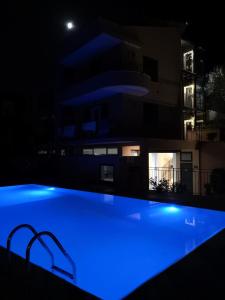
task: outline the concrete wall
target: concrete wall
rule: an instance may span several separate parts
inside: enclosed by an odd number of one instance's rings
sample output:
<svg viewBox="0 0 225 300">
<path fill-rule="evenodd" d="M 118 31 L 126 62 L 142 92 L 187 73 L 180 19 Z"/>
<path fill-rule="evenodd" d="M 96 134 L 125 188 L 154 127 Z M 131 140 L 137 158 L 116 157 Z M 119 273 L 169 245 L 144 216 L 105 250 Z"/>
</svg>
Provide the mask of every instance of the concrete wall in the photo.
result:
<svg viewBox="0 0 225 300">
<path fill-rule="evenodd" d="M 136 35 L 142 46 L 142 55 L 150 57 L 158 60 L 159 74 L 159 83 L 152 83 L 152 91 L 150 94 L 149 99 L 162 103 L 167 104 L 174 105 L 178 105 L 180 101 L 181 93 L 181 76 L 182 62 L 181 39 L 180 35 L 177 29 L 172 27 L 134 27 L 132 26 L 127 28 Z"/>
<path fill-rule="evenodd" d="M 223 142 L 205 142 L 201 143 L 201 161 L 200 159 L 201 168 L 204 169 L 224 168 L 225 168 L 225 143 Z"/>
<path fill-rule="evenodd" d="M 96 186 L 105 186 L 114 187 L 118 191 L 124 191 L 128 192 L 139 191 L 144 190 L 143 182 L 144 178 L 144 169 L 142 165 L 142 157 L 131 157 L 109 156 L 90 156 L 80 156 L 68 157 L 62 158 L 59 167 L 59 179 L 67 182 L 73 182 L 77 185 L 83 185 L 91 187 Z M 101 181 L 100 174 L 100 165 L 110 165 L 114 167 L 114 183 Z"/>
</svg>

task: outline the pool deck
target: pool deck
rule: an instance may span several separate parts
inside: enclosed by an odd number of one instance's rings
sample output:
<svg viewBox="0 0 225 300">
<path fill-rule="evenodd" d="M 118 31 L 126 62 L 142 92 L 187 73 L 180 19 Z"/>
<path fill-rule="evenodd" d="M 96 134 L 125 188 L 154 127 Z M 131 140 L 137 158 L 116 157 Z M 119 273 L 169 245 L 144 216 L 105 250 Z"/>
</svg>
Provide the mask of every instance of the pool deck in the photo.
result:
<svg viewBox="0 0 225 300">
<path fill-rule="evenodd" d="M 181 260 L 151 280 L 145 283 L 125 299 L 203 299 L 222 299 L 225 292 L 225 242 L 225 230 L 224 230 L 199 247 Z"/>
<path fill-rule="evenodd" d="M 28 272 L 25 264 L 25 260 L 15 254 L 11 253 L 10 265 L 8 262 L 7 252 L 5 248 L 0 247 L 0 266 L 1 264 L 0 273 L 0 284 L 1 288 L 0 293 L 0 300 L 13 300 L 18 299 L 29 300 L 34 299 L 43 300 L 64 299 L 62 300 L 77 299 L 94 300 L 98 298 L 88 293 L 56 276 L 49 272 L 33 264 L 31 264 Z"/>
</svg>

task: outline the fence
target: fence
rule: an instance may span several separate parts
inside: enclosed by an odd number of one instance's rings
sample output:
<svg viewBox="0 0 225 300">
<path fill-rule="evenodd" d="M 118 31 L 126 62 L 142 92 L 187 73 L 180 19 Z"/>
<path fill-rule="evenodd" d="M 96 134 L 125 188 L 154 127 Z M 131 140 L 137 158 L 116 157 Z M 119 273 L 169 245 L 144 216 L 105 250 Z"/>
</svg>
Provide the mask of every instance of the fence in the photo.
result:
<svg viewBox="0 0 225 300">
<path fill-rule="evenodd" d="M 197 195 L 201 195 L 206 193 L 207 186 L 210 182 L 210 178 L 211 170 L 196 169 L 188 168 L 161 168 L 155 167 L 157 168 L 149 168 L 149 189 L 154 190 L 159 192 L 163 191 L 167 191 L 181 193 L 185 193 Z"/>
</svg>

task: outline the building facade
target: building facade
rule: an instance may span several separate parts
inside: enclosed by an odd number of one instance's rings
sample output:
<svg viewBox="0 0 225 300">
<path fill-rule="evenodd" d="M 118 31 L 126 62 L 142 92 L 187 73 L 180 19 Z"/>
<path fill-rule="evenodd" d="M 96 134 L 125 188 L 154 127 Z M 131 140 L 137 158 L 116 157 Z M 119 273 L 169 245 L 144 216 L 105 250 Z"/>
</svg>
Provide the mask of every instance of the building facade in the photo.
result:
<svg viewBox="0 0 225 300">
<path fill-rule="evenodd" d="M 201 193 L 203 188 L 199 178 L 200 159 L 199 141 L 196 137 L 195 128 L 204 121 L 203 104 L 197 100 L 197 75 L 195 71 L 195 53 L 191 45 L 181 40 L 182 30 L 177 26 L 169 24 L 157 26 L 140 27 L 134 26 L 121 26 L 107 21 L 100 21 L 70 37 L 72 38 L 60 61 L 57 97 L 57 133 L 61 156 L 61 174 L 79 184 L 90 185 L 108 186 L 120 191 L 147 191 L 153 189 L 165 180 L 170 190 L 183 189 L 187 192 L 197 194 Z"/>
</svg>

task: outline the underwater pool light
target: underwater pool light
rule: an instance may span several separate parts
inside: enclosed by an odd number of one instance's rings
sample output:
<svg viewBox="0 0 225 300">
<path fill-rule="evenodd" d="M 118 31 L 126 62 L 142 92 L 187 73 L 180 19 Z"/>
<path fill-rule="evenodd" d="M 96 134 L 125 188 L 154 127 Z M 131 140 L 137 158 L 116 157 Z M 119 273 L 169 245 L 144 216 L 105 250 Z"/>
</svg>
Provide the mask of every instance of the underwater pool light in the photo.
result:
<svg viewBox="0 0 225 300">
<path fill-rule="evenodd" d="M 171 213 L 175 213 L 179 211 L 179 210 L 180 209 L 175 206 L 167 206 L 166 208 L 165 206 L 165 211 Z"/>
<path fill-rule="evenodd" d="M 51 187 L 47 188 L 47 190 L 51 191 L 55 190 L 55 187 Z"/>
</svg>

